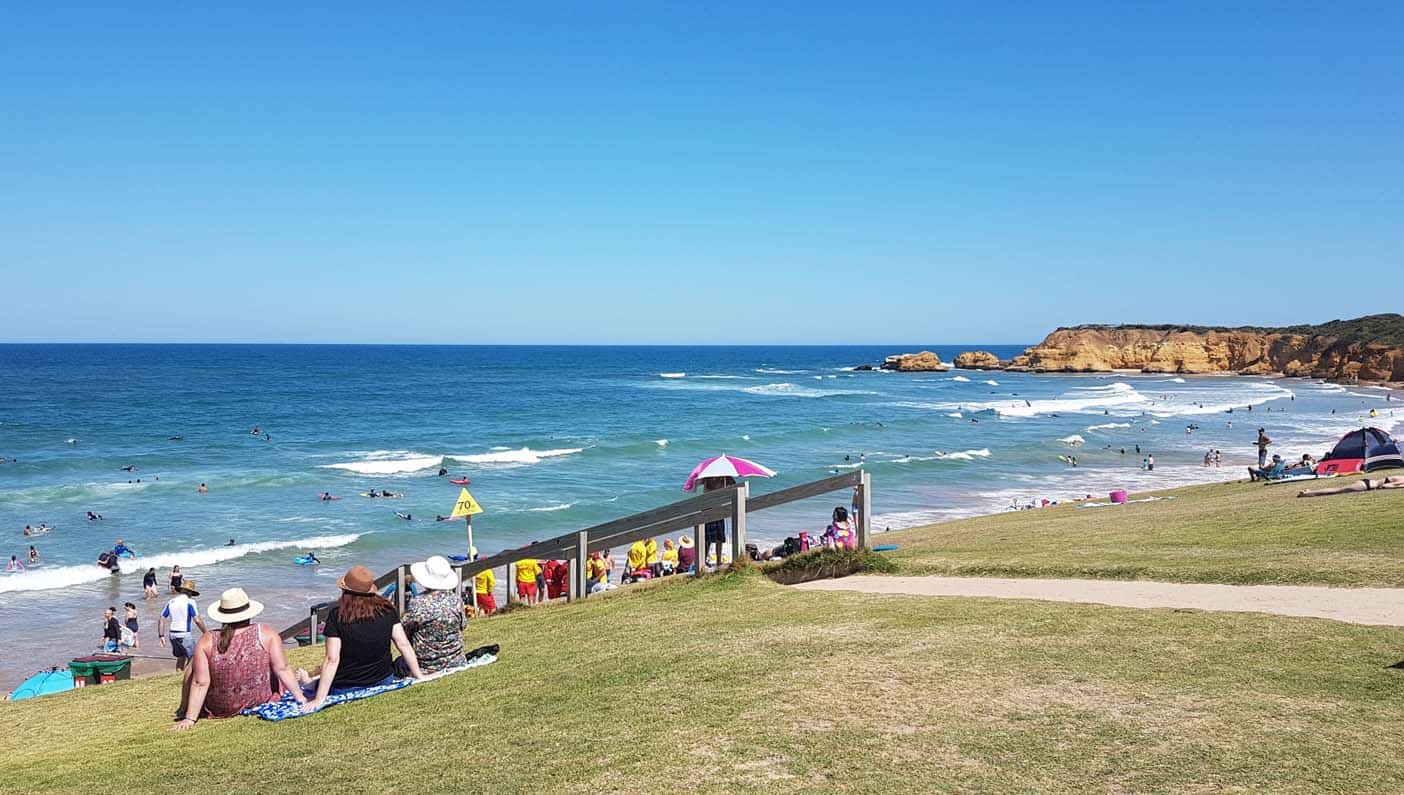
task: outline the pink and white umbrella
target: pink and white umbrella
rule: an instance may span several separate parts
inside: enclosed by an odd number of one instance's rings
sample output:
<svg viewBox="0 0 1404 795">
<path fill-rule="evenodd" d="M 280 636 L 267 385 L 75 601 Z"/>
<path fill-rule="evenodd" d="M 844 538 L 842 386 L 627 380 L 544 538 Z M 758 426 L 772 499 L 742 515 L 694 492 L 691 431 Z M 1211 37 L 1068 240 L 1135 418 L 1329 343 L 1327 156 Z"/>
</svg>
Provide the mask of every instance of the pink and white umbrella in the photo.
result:
<svg viewBox="0 0 1404 795">
<path fill-rule="evenodd" d="M 776 472 L 757 463 L 741 458 L 724 454 L 705 460 L 696 466 L 687 479 L 682 490 L 689 492 L 693 490 L 698 480 L 713 477 L 763 477 L 767 478 L 775 476 Z"/>
</svg>

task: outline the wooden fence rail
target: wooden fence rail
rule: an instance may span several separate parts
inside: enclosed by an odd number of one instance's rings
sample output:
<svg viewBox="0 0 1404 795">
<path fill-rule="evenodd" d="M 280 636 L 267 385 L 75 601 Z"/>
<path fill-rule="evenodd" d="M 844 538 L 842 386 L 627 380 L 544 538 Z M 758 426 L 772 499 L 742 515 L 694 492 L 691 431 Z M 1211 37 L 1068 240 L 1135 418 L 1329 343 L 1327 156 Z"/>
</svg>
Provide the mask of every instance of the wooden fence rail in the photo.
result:
<svg viewBox="0 0 1404 795">
<path fill-rule="evenodd" d="M 745 554 L 747 514 L 843 489 L 857 488 L 859 509 L 857 519 L 858 547 L 867 548 L 870 543 L 871 476 L 865 470 L 854 471 L 751 497 L 749 483 L 728 487 L 522 547 L 506 550 L 483 559 L 453 564 L 459 576 L 457 589 L 461 597 L 479 572 L 505 566 L 508 601 L 512 601 L 514 563 L 526 559 L 568 560 L 571 571 L 567 600 L 588 595 L 587 564 L 589 554 L 696 527 L 699 571 L 706 562 L 706 547 L 700 531 L 707 522 L 731 519 L 731 556 L 737 561 Z M 402 564 L 374 580 L 377 591 L 394 583 L 396 607 L 403 613 L 407 597 L 408 564 Z M 308 617 L 280 632 L 285 641 L 318 626 L 334 602 L 311 605 Z M 309 632 L 311 644 L 318 642 L 317 632 Z"/>
</svg>

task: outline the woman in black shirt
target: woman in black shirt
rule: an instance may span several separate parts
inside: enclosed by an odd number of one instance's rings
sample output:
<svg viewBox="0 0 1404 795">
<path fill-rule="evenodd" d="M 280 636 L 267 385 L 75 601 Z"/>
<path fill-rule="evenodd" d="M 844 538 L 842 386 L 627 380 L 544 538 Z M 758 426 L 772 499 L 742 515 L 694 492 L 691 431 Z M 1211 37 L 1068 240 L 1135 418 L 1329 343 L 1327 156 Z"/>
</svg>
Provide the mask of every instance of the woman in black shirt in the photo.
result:
<svg viewBox="0 0 1404 795">
<path fill-rule="evenodd" d="M 392 670 L 391 642 L 398 649 L 411 675 L 417 679 L 422 677 L 414 651 L 401 624 L 395 606 L 375 592 L 373 574 L 358 564 L 337 581 L 342 593 L 337 605 L 329 611 L 325 624 L 326 651 L 316 695 L 302 708 L 305 713 L 320 708 L 328 695 L 342 690 L 388 684 L 396 680 Z"/>
</svg>

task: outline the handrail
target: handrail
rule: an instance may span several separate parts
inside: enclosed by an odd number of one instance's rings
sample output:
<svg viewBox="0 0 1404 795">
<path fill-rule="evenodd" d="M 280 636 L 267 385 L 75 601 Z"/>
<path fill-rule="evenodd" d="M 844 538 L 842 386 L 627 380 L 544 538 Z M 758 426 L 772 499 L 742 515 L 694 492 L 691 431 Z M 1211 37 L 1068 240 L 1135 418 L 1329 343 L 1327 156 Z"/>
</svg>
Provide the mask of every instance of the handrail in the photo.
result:
<svg viewBox="0 0 1404 795">
<path fill-rule="evenodd" d="M 871 481 L 869 473 L 860 468 L 850 472 L 751 497 L 747 483 L 715 490 L 657 508 L 606 522 L 550 539 L 503 551 L 487 558 L 452 564 L 459 576 L 459 589 L 471 587 L 472 579 L 480 572 L 526 559 L 568 559 L 572 570 L 570 598 L 587 593 L 585 563 L 589 554 L 728 518 L 732 520 L 732 557 L 737 560 L 744 551 L 746 514 L 845 488 L 858 487 L 861 507 L 858 517 L 858 544 L 867 548 L 870 535 L 870 515 Z M 308 616 L 279 633 L 284 640 L 292 638 L 322 620 L 334 602 L 323 602 L 310 607 Z M 376 578 L 374 587 L 379 590 L 393 583 L 397 585 L 397 605 L 403 608 L 404 586 L 409 566 L 402 564 Z M 316 644 L 316 632 L 310 632 L 310 642 Z"/>
</svg>

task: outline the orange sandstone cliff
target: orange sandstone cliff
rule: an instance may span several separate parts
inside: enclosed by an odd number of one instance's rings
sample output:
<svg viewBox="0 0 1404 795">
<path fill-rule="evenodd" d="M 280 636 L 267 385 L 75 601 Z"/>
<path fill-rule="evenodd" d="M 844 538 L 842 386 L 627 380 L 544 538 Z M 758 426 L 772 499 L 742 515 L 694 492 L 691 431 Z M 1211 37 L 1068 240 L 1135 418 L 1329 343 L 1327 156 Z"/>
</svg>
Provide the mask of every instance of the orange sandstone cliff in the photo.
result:
<svg viewBox="0 0 1404 795">
<path fill-rule="evenodd" d="M 1147 372 L 1196 374 L 1226 372 L 1245 374 L 1280 374 L 1348 381 L 1404 381 L 1404 316 L 1394 314 L 1279 329 L 1154 326 L 1082 326 L 1056 329 L 1037 345 L 1009 361 L 1005 369 L 1031 371 L 1094 372 L 1128 369 Z"/>
</svg>

